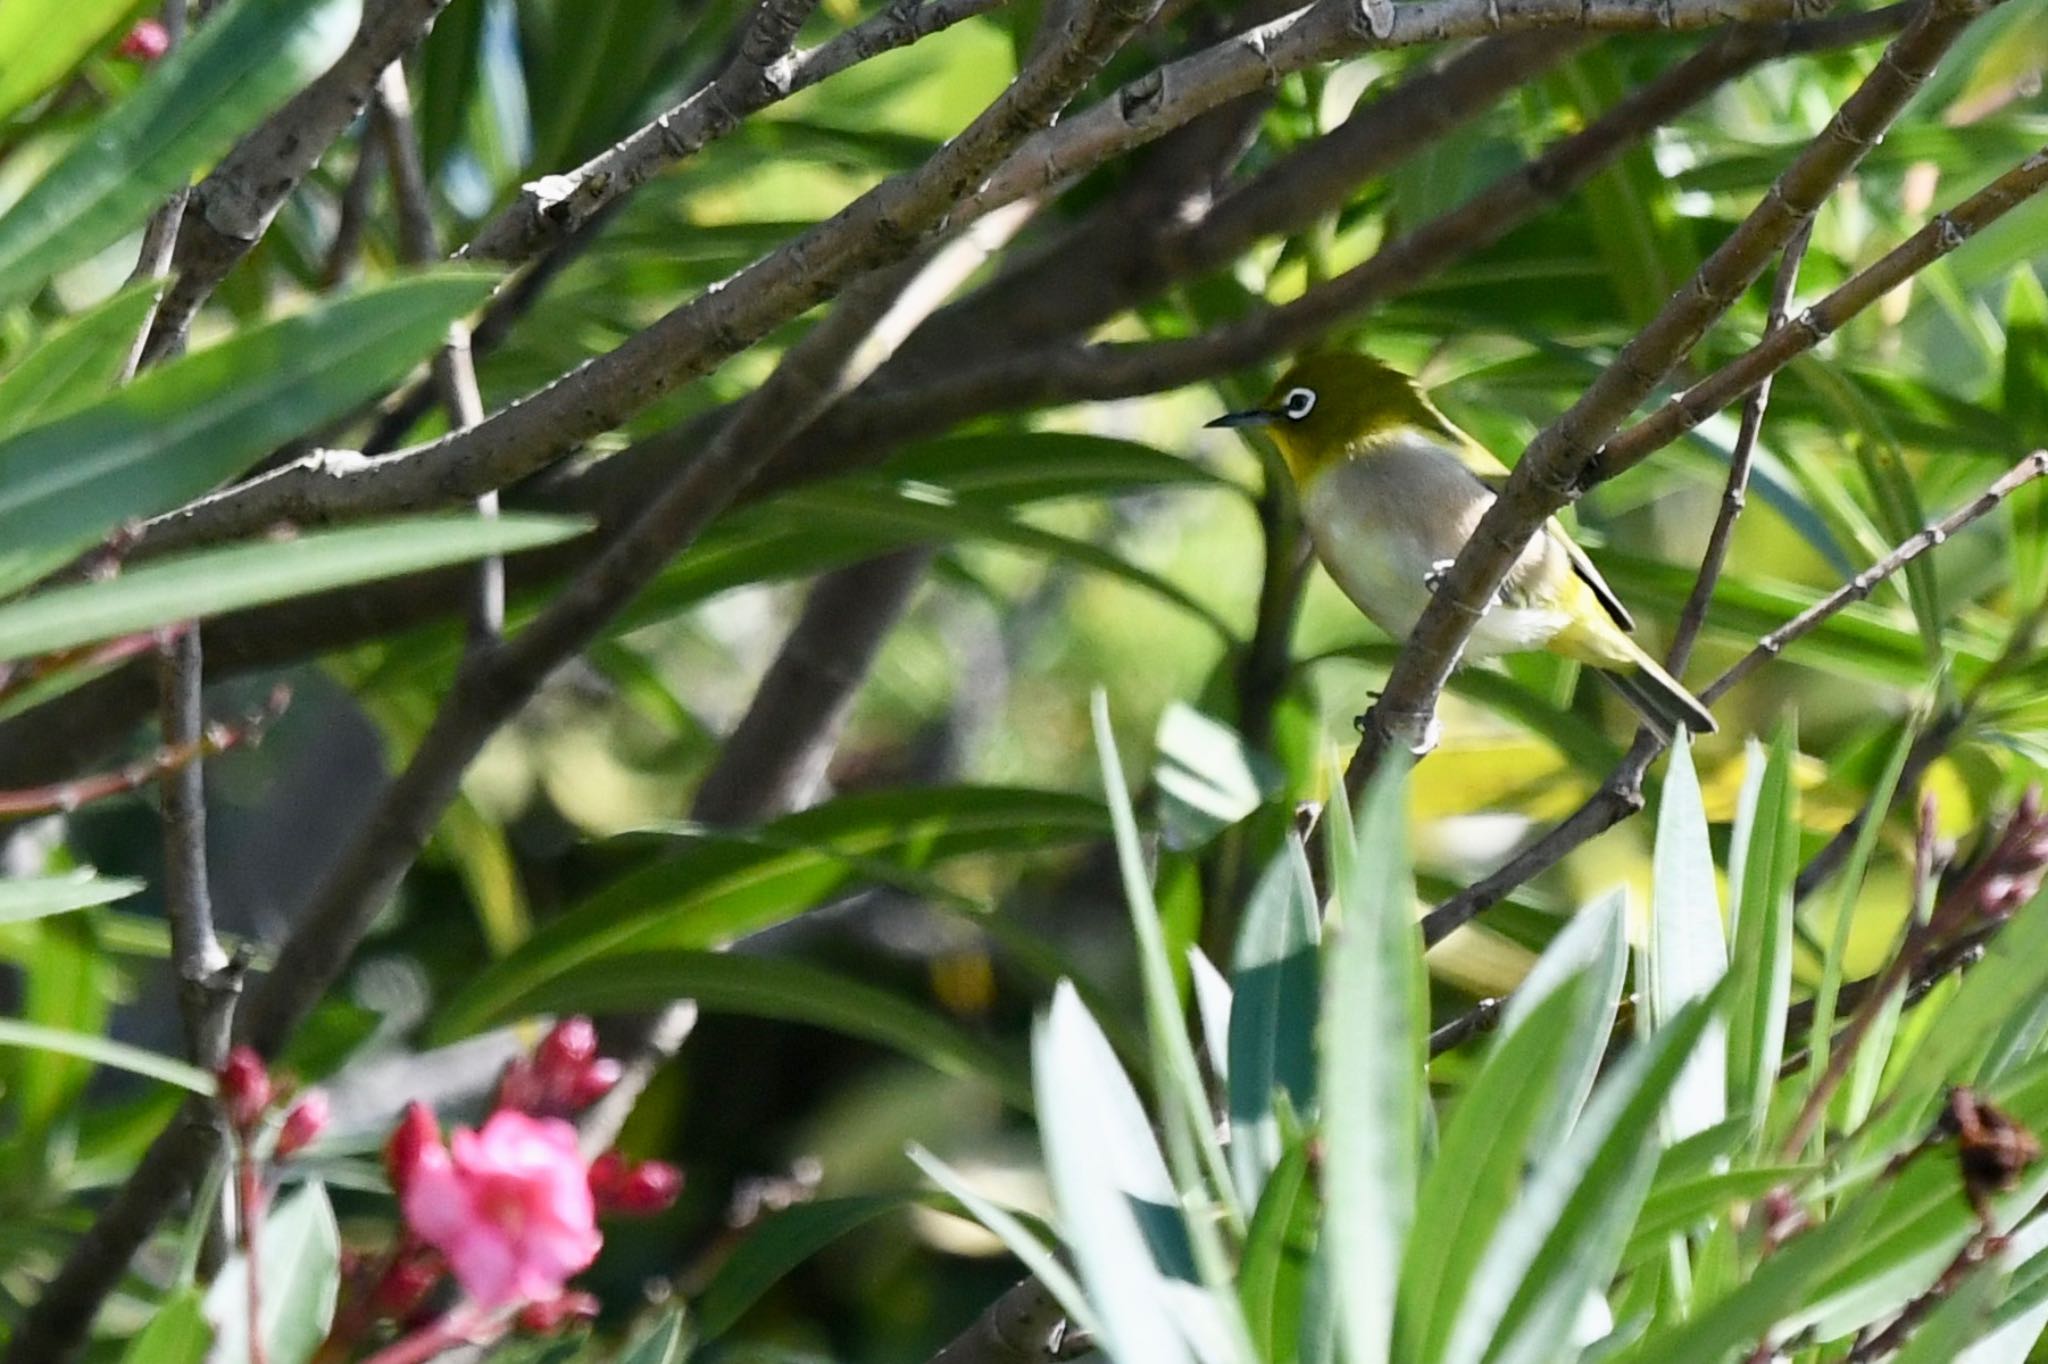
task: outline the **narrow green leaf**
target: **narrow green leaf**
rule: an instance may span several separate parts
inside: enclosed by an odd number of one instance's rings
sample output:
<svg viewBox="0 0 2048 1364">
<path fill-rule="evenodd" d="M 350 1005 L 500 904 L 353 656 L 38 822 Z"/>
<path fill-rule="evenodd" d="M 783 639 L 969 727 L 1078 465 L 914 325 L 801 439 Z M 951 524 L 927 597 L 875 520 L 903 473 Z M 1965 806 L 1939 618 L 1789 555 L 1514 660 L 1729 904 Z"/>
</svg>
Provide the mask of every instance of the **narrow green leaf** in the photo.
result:
<svg viewBox="0 0 2048 1364">
<path fill-rule="evenodd" d="M 952 1020 L 889 991 L 826 968 L 792 958 L 680 949 L 611 954 L 570 966 L 499 1005 L 484 1023 L 532 1013 L 593 1012 L 608 1009 L 657 1009 L 678 998 L 689 998 L 706 1010 L 810 1024 L 874 1042 L 951 1075 L 984 1081 L 1019 1110 L 1028 1109 L 1031 1089 L 1020 1062 L 963 1030 Z"/>
<path fill-rule="evenodd" d="M 2010 1276 L 2011 1293 L 1993 1314 L 1989 1332 L 1957 1356 L 1955 1364 L 2026 1364 L 2048 1324 L 2048 1220 L 2036 1218 L 2014 1231 L 2002 1260 L 2013 1267 Z"/>
<path fill-rule="evenodd" d="M 123 368 L 160 286 L 149 282 L 122 290 L 45 338 L 0 377 L 0 439 L 57 416 L 109 391 Z M 5 80 L 5 63 L 0 61 L 0 82 Z M 0 26 L 9 10 L 0 8 Z"/>
<path fill-rule="evenodd" d="M 0 879 L 0 924 L 18 923 L 118 901 L 138 893 L 144 888 L 144 882 L 123 878 L 103 878 L 88 870 L 75 873 L 40 877 Z"/>
<path fill-rule="evenodd" d="M 1659 1031 L 1628 1049 L 1595 1091 L 1570 1135 L 1536 1163 L 1519 1199 L 1501 1221 L 1475 1275 L 1443 1358 L 1458 1364 L 1534 1364 L 1554 1358 L 1560 1341 L 1570 1340 L 1587 1298 L 1611 1276 L 1655 1170 L 1658 1148 L 1655 1131 L 1664 1102 L 1712 1014 L 1714 999 L 1686 1006 Z"/>
<path fill-rule="evenodd" d="M 1815 1167 L 1791 1165 L 1756 1166 L 1724 1170 L 1666 1181 L 1661 1163 L 1658 1175 L 1642 1207 L 1624 1254 L 1624 1262 L 1634 1262 L 1655 1255 L 1673 1235 L 1683 1234 L 1737 1204 L 1756 1198 L 1780 1186 L 1793 1184 L 1815 1173 Z"/>
<path fill-rule="evenodd" d="M 14 1019 L 0 1019 L 0 1047 L 12 1047 L 82 1058 L 99 1065 L 126 1071 L 180 1087 L 193 1093 L 209 1097 L 216 1091 L 212 1077 L 202 1070 L 172 1058 L 100 1036 L 64 1031 Z"/>
<path fill-rule="evenodd" d="M 1618 888 L 1576 913 L 1512 994 L 1503 1012 L 1502 1036 L 1510 1035 L 1524 1025 L 1549 995 L 1583 976 L 1587 986 L 1578 993 L 1578 1016 L 1561 1041 L 1558 1084 L 1531 1140 L 1531 1149 L 1549 1149 L 1563 1141 L 1577 1121 L 1600 1073 L 1613 1031 L 1628 964 L 1625 893 Z"/>
<path fill-rule="evenodd" d="M 920 872 L 954 857 L 993 852 L 1021 853 L 1101 837 L 1108 823 L 1100 803 L 1072 795 L 1016 788 L 959 786 L 845 795 L 774 822 L 750 837 L 690 828 L 675 852 L 607 886 L 546 924 L 503 959 L 480 970 L 445 1005 L 430 1029 L 435 1041 L 449 1042 L 517 1009 L 519 1000 L 573 966 L 614 953 L 672 948 L 709 949 L 797 915 L 865 883 L 917 882 Z"/>
<path fill-rule="evenodd" d="M 1396 1300 L 1396 1278 L 1415 1213 L 1425 1107 L 1426 1023 L 1423 968 L 1409 861 L 1405 812 L 1406 764 L 1398 759 L 1387 762 L 1364 796 L 1355 830 L 1333 821 L 1326 838 L 1354 849 L 1333 885 L 1341 912 L 1325 950 L 1319 1087 L 1323 1116 L 1326 1229 L 1330 1241 L 1343 1352 L 1348 1364 L 1374 1364 L 1391 1358 Z"/>
<path fill-rule="evenodd" d="M 2023 264 L 2013 269 L 2006 297 L 2004 370 L 2002 377 L 2002 410 L 2019 449 L 2048 445 L 2048 292 L 2033 269 Z M 2022 601 L 2039 600 L 2048 590 L 2048 493 L 2037 479 L 2018 489 L 2008 500 L 2007 513 L 2014 531 L 2010 538 L 2014 594 Z"/>
<path fill-rule="evenodd" d="M 107 247 L 139 223 L 198 168 L 220 156 L 243 134 L 337 58 L 357 30 L 361 0 L 231 0 L 150 71 L 140 86 L 79 137 L 62 159 L 0 217 L 0 303 L 38 290 L 52 274 Z"/>
<path fill-rule="evenodd" d="M 1813 1283 L 1843 1258 L 1871 1226 L 1879 1200 L 1866 1196 L 1818 1227 L 1800 1233 L 1770 1255 L 1769 1259 L 1731 1293 L 1673 1329 L 1649 1334 L 1626 1358 L 1641 1364 L 1724 1364 L 1739 1348 L 1760 1342 Z"/>
<path fill-rule="evenodd" d="M 1194 1364 L 1187 1333 L 1199 1328 L 1207 1294 L 1194 1281 L 1194 1267 L 1177 1196 L 1141 1105 L 1103 1036 L 1071 987 L 1062 985 L 1034 1035 L 1034 1061 L 1040 1130 L 1062 1228 L 1099 1323 L 1100 1339 L 1113 1359 L 1151 1364 Z"/>
<path fill-rule="evenodd" d="M 0 122 L 5 120 L 68 73 L 128 15 L 135 10 L 134 0 L 11 0 L 0 8 Z"/>
<path fill-rule="evenodd" d="M 1099 1333 L 1094 1312 L 1079 1284 L 1061 1260 L 1015 1214 L 978 1194 L 956 1170 L 914 1143 L 906 1151 L 912 1161 L 997 1238 L 1039 1282 L 1067 1314 L 1074 1327 Z"/>
<path fill-rule="evenodd" d="M 1912 1332 L 1905 1347 L 1894 1357 L 1893 1364 L 1955 1364 L 1967 1358 L 1967 1347 L 1986 1333 L 1991 1324 L 1992 1311 L 2005 1286 L 2006 1276 L 1993 1266 L 1984 1266 L 1969 1274 L 1942 1300 L 1933 1313 Z"/>
<path fill-rule="evenodd" d="M 1656 825 L 1645 993 L 1651 1029 L 1662 1028 L 1688 1004 L 1709 995 L 1728 973 L 1728 955 L 1705 812 L 1688 739 L 1682 732 L 1672 747 Z M 1672 1091 L 1666 1112 L 1670 1140 L 1680 1140 L 1719 1125 L 1727 1116 L 1727 1034 L 1717 1018 L 1710 1022 Z"/>
<path fill-rule="evenodd" d="M 1885 822 L 1882 813 L 1862 825 L 1839 879 L 1835 923 L 1824 955 L 1821 979 L 1816 989 L 1807 1040 L 1809 1059 L 1807 1069 L 1808 1083 L 1815 1081 L 1826 1070 L 1836 1019 L 1836 1007 L 1843 979 L 1848 942 L 1869 861 Z M 1866 807 L 1876 812 L 1888 812 L 1906 761 L 1918 724 L 1902 725 L 1882 772 L 1872 788 Z"/>
<path fill-rule="evenodd" d="M 322 1185 L 311 1181 L 277 1202 L 265 1218 L 261 1231 L 260 1323 L 268 1364 L 306 1364 L 328 1331 L 340 1285 L 340 1241 L 333 1211 Z M 205 1312 L 217 1332 L 216 1355 L 223 1360 L 238 1361 L 251 1357 L 247 1303 L 249 1263 L 237 1253 L 220 1272 L 205 1297 Z"/>
<path fill-rule="evenodd" d="M 1137 945 L 1138 963 L 1153 1059 L 1154 1083 L 1163 1103 L 1177 1107 L 1201 1164 L 1197 1168 L 1178 1170 L 1182 1187 L 1192 1193 L 1205 1172 L 1232 1225 L 1241 1231 L 1245 1221 L 1216 1131 L 1208 1094 L 1185 1026 L 1182 1002 L 1176 983 L 1109 717 L 1107 695 L 1098 689 L 1092 698 L 1091 715 L 1099 765 L 1111 821 L 1120 873 Z"/>
<path fill-rule="evenodd" d="M 357 293 L 154 368 L 109 398 L 0 442 L 0 592 L 13 591 L 91 546 L 117 525 L 167 511 L 243 470 L 264 454 L 382 390 L 440 341 L 449 322 L 483 301 L 491 280 L 470 271 L 436 271 Z"/>
<path fill-rule="evenodd" d="M 678 1305 L 668 1309 L 640 1336 L 629 1343 L 612 1364 L 682 1364 L 688 1354 L 689 1338 L 684 1310 Z"/>
<path fill-rule="evenodd" d="M 0 660 L 20 658 L 340 587 L 399 576 L 491 555 L 511 554 L 571 538 L 586 529 L 585 523 L 554 517 L 510 514 L 494 518 L 436 516 L 318 532 L 282 541 L 263 541 L 148 562 L 113 579 L 58 587 L 0 607 Z"/>
<path fill-rule="evenodd" d="M 694 1304 L 694 1320 L 700 1340 L 706 1341 L 724 1334 L 741 1319 L 745 1312 L 787 1274 L 832 1243 L 881 1216 L 905 1207 L 905 1199 L 892 1196 L 862 1196 L 823 1199 L 798 1203 L 769 1215 L 751 1228 L 721 1264 Z"/>
<path fill-rule="evenodd" d="M 1232 1140 L 1228 1151 L 1241 1202 L 1256 1207 L 1266 1181 L 1286 1149 L 1275 1098 L 1279 1094 L 1302 1121 L 1312 1121 L 1315 1110 L 1315 1026 L 1319 1011 L 1318 954 L 1321 927 L 1308 864 L 1299 839 L 1291 836 L 1256 885 L 1244 915 L 1234 952 L 1228 1066 L 1228 1107 Z"/>
<path fill-rule="evenodd" d="M 1445 1124 L 1439 1149 L 1421 1186 L 1415 1225 L 1429 1230 L 1409 1240 L 1400 1276 L 1397 1358 L 1418 1361 L 1441 1359 L 1468 1288 L 1495 1230 L 1519 1194 L 1524 1175 L 1539 1150 L 1531 1142 L 1558 1106 L 1559 1068 L 1566 1056 L 1569 1031 L 1581 1021 L 1580 994 L 1591 987 L 1584 967 L 1580 974 L 1547 991 L 1512 1031 L 1497 1036 L 1482 1067 L 1465 1088 Z"/>
<path fill-rule="evenodd" d="M 202 1312 L 200 1295 L 196 1289 L 188 1288 L 176 1293 L 152 1314 L 147 1325 L 132 1338 L 121 1356 L 121 1364 L 204 1364 L 213 1340 L 213 1333 Z"/>
<path fill-rule="evenodd" d="M 1788 717 L 1774 738 L 1754 802 L 1735 831 L 1736 844 L 1743 850 L 1739 878 L 1732 887 L 1736 900 L 1728 1051 L 1730 1108 L 1748 1118 L 1757 1141 L 1761 1143 L 1783 1055 L 1793 960 L 1793 888 L 1799 864 L 1798 792 L 1792 776 L 1797 754 L 1796 722 Z M 1757 766 L 1758 751 L 1752 745 L 1750 763 Z"/>
<path fill-rule="evenodd" d="M 1257 1356 L 1271 1364 L 1285 1364 L 1300 1333 L 1314 1241 L 1316 1203 L 1308 1179 L 1307 1148 L 1297 1143 L 1279 1162 L 1266 1184 L 1248 1228 L 1239 1277 L 1239 1300 Z"/>
</svg>

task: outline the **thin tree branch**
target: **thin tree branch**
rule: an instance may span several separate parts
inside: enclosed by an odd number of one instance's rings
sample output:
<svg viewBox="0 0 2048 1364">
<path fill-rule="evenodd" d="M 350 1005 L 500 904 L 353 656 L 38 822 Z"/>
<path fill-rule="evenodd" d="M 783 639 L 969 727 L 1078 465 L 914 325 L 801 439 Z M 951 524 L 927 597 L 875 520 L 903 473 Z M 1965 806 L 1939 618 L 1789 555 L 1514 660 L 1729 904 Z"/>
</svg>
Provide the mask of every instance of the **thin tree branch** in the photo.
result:
<svg viewBox="0 0 2048 1364">
<path fill-rule="evenodd" d="M 1421 747 L 1431 728 L 1437 696 L 1515 558 L 1539 525 L 1582 491 L 1599 447 L 1726 311 L 1838 183 L 1856 166 L 1966 27 L 1996 0 L 1928 0 L 1822 132 L 1778 178 L 1761 202 L 1600 375 L 1568 412 L 1538 434 L 1433 595 L 1368 716 L 1363 739 L 1346 773 L 1347 781 L 1361 787 L 1393 746 Z"/>
<path fill-rule="evenodd" d="M 1056 1346 L 1066 1320 L 1057 1303 L 1035 1278 L 1025 1278 L 995 1300 L 969 1327 L 932 1357 L 928 1364 L 1051 1364 L 1062 1357 Z"/>
<path fill-rule="evenodd" d="M 1559 861 L 1583 843 L 1642 809 L 1641 778 L 1663 745 L 1653 734 L 1639 732 L 1634 746 L 1608 779 L 1580 808 L 1515 855 L 1498 871 L 1443 901 L 1422 920 L 1425 942 L 1435 943 Z M 2020 487 L 2048 471 L 2048 449 L 2029 454 L 1977 496 L 1897 545 L 1891 552 L 1766 637 L 1698 694 L 1711 703 L 1761 664 L 1850 605 L 1866 598 L 1878 583 L 1996 507 Z M 1962 723 L 1959 716 L 1936 721 L 1909 752 L 1908 770 L 1914 770 L 1914 755 L 1924 753 L 1919 770 L 1941 753 Z M 1800 895 L 1811 889 L 1807 875 L 1829 855 L 1825 848 L 1801 875 Z M 1852 827 L 1839 832 L 1834 841 L 1846 847 L 1855 837 Z M 1902 777 L 1902 789 L 1912 789 Z"/>
<path fill-rule="evenodd" d="M 1679 615 L 1665 659 L 1666 669 L 1675 677 L 1682 677 L 1710 610 L 1713 594 L 1723 572 L 1736 521 L 1744 508 L 1751 468 L 1770 394 L 1768 377 L 1749 394 L 1733 449 L 1721 504 L 1704 550 L 1696 583 Z M 1766 336 L 1782 324 L 1796 288 L 1800 265 L 1811 237 L 1811 219 L 1794 233 L 1782 252 L 1767 311 L 1764 329 Z"/>
<path fill-rule="evenodd" d="M 378 123 L 390 168 L 403 254 L 410 263 L 424 264 L 439 260 L 442 254 L 432 214 L 432 203 L 402 63 L 394 62 L 384 70 L 377 83 Z M 468 430 L 484 420 L 484 410 L 474 366 L 470 331 L 462 319 L 450 323 L 448 338 L 432 359 L 431 377 L 453 430 Z M 475 566 L 475 592 L 470 604 L 469 621 L 471 642 L 492 642 L 502 634 L 505 608 L 505 576 L 503 556 L 492 555 Z M 499 495 L 495 489 L 479 494 L 474 507 L 487 520 L 499 514 Z"/>
<path fill-rule="evenodd" d="M 240 972 L 232 968 L 215 932 L 207 868 L 204 757 L 248 736 L 217 729 L 210 733 L 202 709 L 200 636 L 196 627 L 178 632 L 162 646 L 159 657 L 163 753 L 189 755 L 184 761 L 166 764 L 160 781 L 164 835 L 164 875 L 162 887 L 189 1060 L 209 1072 L 218 1069 L 227 1052 L 234 1000 L 240 989 Z"/>
<path fill-rule="evenodd" d="M 817 7 L 818 0 L 760 0 L 734 58 L 716 77 L 677 106 L 572 171 L 527 182 L 513 202 L 486 224 L 458 255 L 473 259 L 517 262 L 575 232 L 607 204 L 734 129 L 748 115 L 795 93 L 804 62 L 790 53 L 798 32 Z M 919 36 L 915 18 L 926 18 L 940 27 L 994 6 L 984 0 L 950 5 L 940 0 L 904 16 L 892 9 L 873 22 L 883 35 L 910 41 Z M 807 72 L 810 84 L 823 76 Z"/>
<path fill-rule="evenodd" d="M 1675 397 L 1657 412 L 1609 440 L 1590 468 L 1588 479 L 1601 482 L 1633 467 L 1653 451 L 1671 443 L 1744 395 L 1755 390 L 1791 361 L 1814 348 L 1857 313 L 1960 246 L 1995 221 L 2048 186 L 2048 148 L 2041 149 L 1950 210 L 1937 215 L 1912 236 L 1785 325 L 1773 327 L 1755 347 Z"/>
<path fill-rule="evenodd" d="M 259 241 L 283 202 L 333 143 L 366 107 L 379 74 L 423 38 L 448 0 L 368 0 L 357 34 L 339 60 L 242 141 L 193 191 L 178 241 L 175 282 L 160 307 L 144 356 L 150 360 L 180 348 L 196 313 L 230 271 Z"/>
</svg>

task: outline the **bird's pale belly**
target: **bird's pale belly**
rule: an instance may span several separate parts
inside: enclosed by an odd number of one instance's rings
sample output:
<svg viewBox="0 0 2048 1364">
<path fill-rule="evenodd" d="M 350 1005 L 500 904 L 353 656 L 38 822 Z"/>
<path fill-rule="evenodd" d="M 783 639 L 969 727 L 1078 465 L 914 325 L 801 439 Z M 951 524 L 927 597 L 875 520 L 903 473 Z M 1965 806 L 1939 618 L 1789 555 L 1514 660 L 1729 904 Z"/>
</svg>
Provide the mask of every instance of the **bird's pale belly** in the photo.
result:
<svg viewBox="0 0 2048 1364">
<path fill-rule="evenodd" d="M 1455 558 L 1494 496 L 1451 456 L 1427 445 L 1388 449 L 1345 463 L 1316 479 L 1304 502 L 1304 516 L 1320 559 L 1340 588 L 1375 624 L 1398 640 L 1412 631 L 1432 595 L 1426 581 L 1435 565 Z M 1547 604 L 1509 605 L 1495 603 L 1472 634 L 1465 656 L 1478 657 L 1542 647 L 1568 623 L 1566 613 Z M 1550 552 L 1548 544 L 1537 538 L 1524 560 Z"/>
</svg>

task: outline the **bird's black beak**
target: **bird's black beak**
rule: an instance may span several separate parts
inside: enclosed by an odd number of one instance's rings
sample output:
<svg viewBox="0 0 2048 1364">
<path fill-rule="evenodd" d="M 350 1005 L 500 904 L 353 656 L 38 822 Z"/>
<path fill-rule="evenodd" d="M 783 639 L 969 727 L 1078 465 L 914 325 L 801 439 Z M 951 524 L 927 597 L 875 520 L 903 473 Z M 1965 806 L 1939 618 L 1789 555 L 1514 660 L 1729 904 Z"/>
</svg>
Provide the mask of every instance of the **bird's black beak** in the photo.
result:
<svg viewBox="0 0 2048 1364">
<path fill-rule="evenodd" d="M 1251 409 L 1226 413 L 1206 423 L 1205 428 L 1222 428 L 1269 425 L 1278 420 L 1281 414 L 1270 409 Z"/>
</svg>

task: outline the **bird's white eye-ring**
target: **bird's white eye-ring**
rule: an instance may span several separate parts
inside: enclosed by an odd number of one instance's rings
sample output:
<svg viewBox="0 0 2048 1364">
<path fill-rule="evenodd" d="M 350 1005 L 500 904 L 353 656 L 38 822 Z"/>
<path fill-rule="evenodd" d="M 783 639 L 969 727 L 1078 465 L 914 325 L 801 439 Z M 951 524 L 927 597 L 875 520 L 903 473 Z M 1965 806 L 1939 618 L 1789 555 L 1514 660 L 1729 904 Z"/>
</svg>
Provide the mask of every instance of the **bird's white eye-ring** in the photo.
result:
<svg viewBox="0 0 2048 1364">
<path fill-rule="evenodd" d="M 1313 411 L 1317 401 L 1317 394 L 1311 389 L 1304 387 L 1297 387 L 1289 391 L 1284 397 L 1282 409 L 1288 419 L 1296 421 L 1304 419 Z"/>
</svg>

